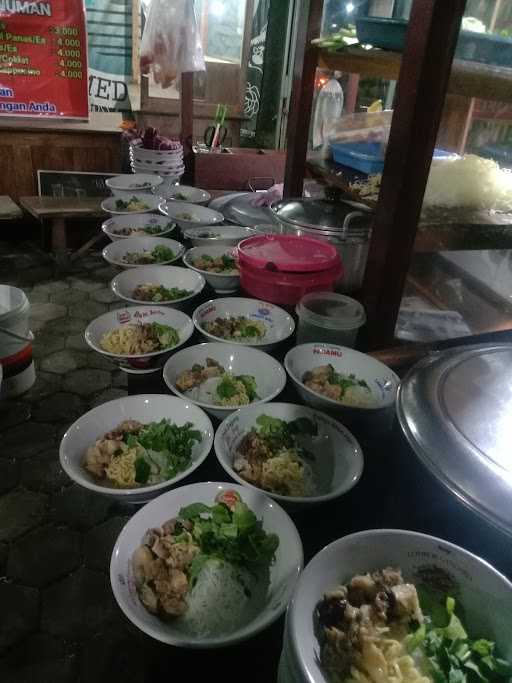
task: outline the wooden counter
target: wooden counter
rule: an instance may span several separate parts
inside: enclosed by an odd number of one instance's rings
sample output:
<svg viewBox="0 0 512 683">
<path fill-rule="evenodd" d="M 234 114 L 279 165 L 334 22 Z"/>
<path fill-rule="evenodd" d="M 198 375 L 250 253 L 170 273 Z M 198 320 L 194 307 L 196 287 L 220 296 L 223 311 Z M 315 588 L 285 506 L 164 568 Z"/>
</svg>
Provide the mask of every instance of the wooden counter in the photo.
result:
<svg viewBox="0 0 512 683">
<path fill-rule="evenodd" d="M 44 120 L 24 120 L 0 119 L 0 158 L 2 165 L 0 176 L 0 195 L 8 195 L 16 201 L 20 196 L 37 195 L 37 169 L 49 170 L 102 172 L 119 172 L 121 168 L 121 134 L 117 120 L 101 118 L 89 122 L 79 122 L 75 123 Z"/>
</svg>

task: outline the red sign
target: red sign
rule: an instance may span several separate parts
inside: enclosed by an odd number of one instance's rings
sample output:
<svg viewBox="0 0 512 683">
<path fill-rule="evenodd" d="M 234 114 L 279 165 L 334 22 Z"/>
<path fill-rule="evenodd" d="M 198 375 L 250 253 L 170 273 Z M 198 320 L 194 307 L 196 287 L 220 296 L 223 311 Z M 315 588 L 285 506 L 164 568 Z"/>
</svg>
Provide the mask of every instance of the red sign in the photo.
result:
<svg viewBox="0 0 512 683">
<path fill-rule="evenodd" d="M 42 1 L 20 0 L 0 0 L 0 116 L 60 118 L 74 118 L 87 119 L 89 114 L 88 100 L 87 41 L 84 0 L 50 0 Z"/>
</svg>

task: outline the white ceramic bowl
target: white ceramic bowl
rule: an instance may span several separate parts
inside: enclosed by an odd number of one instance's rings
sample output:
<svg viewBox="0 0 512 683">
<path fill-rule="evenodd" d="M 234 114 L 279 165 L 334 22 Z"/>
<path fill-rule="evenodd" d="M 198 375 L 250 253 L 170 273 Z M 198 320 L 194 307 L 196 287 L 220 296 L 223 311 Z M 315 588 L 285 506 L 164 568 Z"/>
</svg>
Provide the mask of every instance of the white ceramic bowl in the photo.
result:
<svg viewBox="0 0 512 683">
<path fill-rule="evenodd" d="M 199 408 L 190 402 L 167 395 L 151 394 L 122 397 L 98 406 L 83 415 L 69 427 L 62 439 L 60 446 L 60 461 L 63 469 L 70 478 L 82 487 L 94 492 L 111 497 L 123 502 L 136 503 L 145 503 L 189 476 L 207 457 L 211 449 L 213 438 L 213 427 L 207 415 Z M 190 421 L 202 435 L 202 441 L 193 445 L 191 462 L 188 468 L 170 480 L 149 486 L 127 489 L 121 489 L 102 485 L 81 465 L 87 448 L 94 445 L 95 441 L 127 419 L 135 419 L 146 424 L 150 422 L 159 421 L 166 418 L 180 426 Z"/>
<path fill-rule="evenodd" d="M 261 493 L 226 483 L 204 482 L 181 487 L 167 493 L 150 502 L 135 514 L 124 527 L 115 544 L 111 558 L 110 577 L 114 595 L 125 616 L 143 632 L 159 641 L 179 647 L 198 648 L 212 648 L 228 646 L 252 637 L 273 623 L 284 611 L 292 593 L 303 564 L 302 544 L 294 523 L 282 508 Z M 267 598 L 261 605 L 261 609 L 252 620 L 234 632 L 222 633 L 212 637 L 199 637 L 183 633 L 176 621 L 164 621 L 151 614 L 144 607 L 137 596 L 131 563 L 133 553 L 141 543 L 147 530 L 159 526 L 177 514 L 182 507 L 197 502 L 212 505 L 216 495 L 225 490 L 236 490 L 243 500 L 263 523 L 265 531 L 278 534 L 280 540 L 275 562 L 270 569 L 270 584 Z"/>
<path fill-rule="evenodd" d="M 210 201 L 211 195 L 204 190 L 191 186 L 179 185 L 162 191 L 159 187 L 154 189 L 154 193 L 162 197 L 167 201 L 182 201 L 194 204 L 204 205 Z"/>
<path fill-rule="evenodd" d="M 154 229 L 158 227 L 160 232 L 152 234 L 139 235 L 146 236 L 160 237 L 169 236 L 177 225 L 174 222 L 170 221 L 168 217 L 151 214 L 137 214 L 135 215 L 126 215 L 113 217 L 104 222 L 101 227 L 103 232 L 108 236 L 111 241 L 123 240 L 133 237 L 137 237 L 137 235 L 127 235 L 117 234 L 116 231 L 125 228 L 131 228 L 144 229 L 148 227 Z"/>
<path fill-rule="evenodd" d="M 362 415 L 370 415 L 383 409 L 393 411 L 399 380 L 398 376 L 384 364 L 368 355 L 359 352 L 347 347 L 321 343 L 309 343 L 294 347 L 286 354 L 284 362 L 285 368 L 300 396 L 307 404 L 319 409 L 328 411 L 341 416 Z M 345 374 L 353 373 L 357 379 L 365 380 L 370 389 L 376 407 L 368 408 L 347 406 L 335 400 L 324 396 L 313 391 L 302 382 L 302 378 L 305 372 L 326 364 L 331 364 L 337 372 Z"/>
<path fill-rule="evenodd" d="M 171 201 L 162 203 L 162 212 L 167 215 L 180 226 L 183 231 L 191 227 L 207 225 L 212 225 L 223 222 L 224 218 L 222 214 L 206 207 L 191 203 L 179 201 Z M 189 218 L 183 217 L 188 215 Z"/>
<path fill-rule="evenodd" d="M 177 175 L 184 173 L 184 165 L 182 159 L 157 161 L 149 160 L 139 160 L 135 158 L 132 163 L 132 167 L 137 170 L 138 173 L 155 173 L 159 174 L 168 173 L 173 173 Z"/>
<path fill-rule="evenodd" d="M 190 240 L 194 246 L 211 246 L 215 245 L 236 246 L 240 241 L 257 234 L 254 230 L 250 228 L 241 226 L 230 226 L 219 225 L 211 227 L 202 227 L 188 228 L 184 233 L 184 237 Z"/>
<path fill-rule="evenodd" d="M 173 185 L 178 184 L 185 171 L 184 166 L 168 168 L 162 168 L 158 166 L 154 167 L 148 166 L 147 165 L 142 167 L 135 163 L 133 163 L 132 168 L 135 173 L 139 172 L 152 173 L 156 174 L 162 177 L 164 181 L 171 180 Z M 162 185 L 160 190 L 164 191 L 164 185 Z"/>
<path fill-rule="evenodd" d="M 238 271 L 225 273 L 213 273 L 199 268 L 193 265 L 194 260 L 206 255 L 216 258 L 224 255 L 236 257 L 236 251 L 234 252 L 233 247 L 221 246 L 202 246 L 200 247 L 194 247 L 186 251 L 183 257 L 183 262 L 188 268 L 201 274 L 212 288 L 219 294 L 228 294 L 238 291 L 240 284 L 240 276 Z"/>
<path fill-rule="evenodd" d="M 134 193 L 141 194 L 152 193 L 153 190 L 163 182 L 163 179 L 156 175 L 152 174 L 124 174 L 106 179 L 106 185 L 111 191 L 114 197 L 123 197 L 130 196 Z"/>
<path fill-rule="evenodd" d="M 183 146 L 177 140 L 176 143 L 175 148 L 170 150 L 160 150 L 146 149 L 140 144 L 131 144 L 129 149 L 130 155 L 146 158 L 163 159 L 172 157 L 177 155 L 179 156 L 183 156 Z"/>
<path fill-rule="evenodd" d="M 254 347 L 267 351 L 286 339 L 294 333 L 295 325 L 292 317 L 281 308 L 273 304 L 259 300 L 239 297 L 230 297 L 208 301 L 198 307 L 193 314 L 193 321 L 195 326 L 207 340 L 239 344 Z M 266 333 L 261 340 L 253 342 L 238 342 L 217 337 L 207 332 L 204 328 L 204 322 L 213 321 L 217 318 L 237 317 L 244 316 L 248 318 L 266 324 Z"/>
<path fill-rule="evenodd" d="M 132 173 L 141 173 L 158 176 L 162 178 L 163 182 L 160 186 L 160 191 L 164 193 L 167 188 L 178 184 L 184 172 L 184 166 L 183 166 L 177 170 L 167 170 L 157 165 L 153 167 L 149 165 L 142 165 L 132 160 L 131 163 Z"/>
<path fill-rule="evenodd" d="M 154 212 L 159 212 L 161 209 L 162 202 L 161 198 L 151 194 L 139 194 L 135 192 L 121 199 L 120 197 L 109 197 L 101 202 L 101 208 L 106 212 L 112 215 L 129 215 L 144 214 Z M 128 210 L 117 207 L 117 202 L 122 201 L 127 201 L 132 197 L 134 197 L 145 205 L 147 208 L 136 210 Z"/>
<path fill-rule="evenodd" d="M 465 615 L 464 623 L 475 638 L 487 638 L 496 642 L 502 656 L 512 660 L 512 622 L 510 618 L 512 607 L 512 584 L 483 560 L 459 547 L 437 538 L 409 531 L 383 529 L 358 532 L 333 542 L 316 555 L 306 567 L 297 584 L 287 617 L 288 642 L 290 647 L 289 658 L 302 675 L 293 681 L 302 682 L 328 683 L 328 679 L 320 667 L 318 643 L 314 632 L 315 624 L 313 616 L 316 606 L 326 592 L 349 580 L 352 576 L 388 566 L 400 567 L 406 580 L 422 585 L 421 574 L 422 569 L 431 574 L 437 568 L 453 581 L 455 599 Z"/>
<path fill-rule="evenodd" d="M 193 391 L 185 393 L 177 389 L 176 381 L 180 374 L 189 369 L 195 364 L 206 365 L 206 359 L 211 358 L 220 363 L 227 372 L 237 375 L 246 374 L 254 376 L 256 382 L 259 399 L 252 402 L 251 406 L 263 405 L 274 399 L 284 389 L 286 382 L 286 374 L 280 364 L 271 356 L 256 349 L 231 344 L 211 343 L 204 343 L 183 349 L 171 357 L 166 363 L 163 370 L 163 377 L 166 384 L 175 394 L 200 406 L 213 416 L 221 420 L 236 410 L 236 408 L 219 406 L 211 402 L 202 402 L 193 398 Z"/>
<path fill-rule="evenodd" d="M 122 367 L 134 370 L 145 370 L 156 369 L 164 364 L 166 358 L 188 340 L 194 331 L 191 319 L 185 313 L 173 308 L 156 305 L 150 306 L 140 305 L 131 307 L 117 309 L 104 314 L 93 320 L 87 327 L 85 331 L 85 340 L 90 347 L 102 355 L 107 357 Z M 115 354 L 104 350 L 101 346 L 101 338 L 110 331 L 127 324 L 151 323 L 156 322 L 173 327 L 178 332 L 179 342 L 176 346 L 163 350 L 139 354 Z"/>
<path fill-rule="evenodd" d="M 287 421 L 302 417 L 311 418 L 318 426 L 318 435 L 310 445 L 316 460 L 310 463 L 317 487 L 316 495 L 307 497 L 287 496 L 264 491 L 268 495 L 285 505 L 310 505 L 322 503 L 338 498 L 356 485 L 363 471 L 363 455 L 357 440 L 341 423 L 323 413 L 304 406 L 286 403 L 270 403 L 265 405 L 244 407 L 228 416 L 218 428 L 215 438 L 215 451 L 220 464 L 231 477 L 244 486 L 261 490 L 246 481 L 232 468 L 235 452 L 241 440 L 251 429 L 257 425 L 256 420 L 260 415 L 264 414 Z"/>
<path fill-rule="evenodd" d="M 133 304 L 151 306 L 168 306 L 179 308 L 189 302 L 202 291 L 205 285 L 205 281 L 202 275 L 186 268 L 175 266 L 155 266 L 149 265 L 125 270 L 114 278 L 111 283 L 111 289 L 118 297 Z M 191 291 L 190 295 L 182 298 L 169 301 L 151 302 L 144 302 L 133 298 L 133 292 L 138 285 L 147 283 L 157 283 L 169 289 L 175 287 Z"/>
<path fill-rule="evenodd" d="M 137 268 L 142 264 L 131 264 L 123 262 L 123 257 L 128 253 L 141 252 L 145 250 L 151 251 L 154 247 L 160 244 L 169 248 L 174 252 L 174 258 L 157 264 L 148 264 L 158 266 L 175 262 L 180 259 L 186 249 L 181 243 L 174 240 L 162 237 L 151 237 L 132 237 L 115 241 L 103 249 L 102 254 L 103 258 L 109 263 L 124 268 Z"/>
</svg>

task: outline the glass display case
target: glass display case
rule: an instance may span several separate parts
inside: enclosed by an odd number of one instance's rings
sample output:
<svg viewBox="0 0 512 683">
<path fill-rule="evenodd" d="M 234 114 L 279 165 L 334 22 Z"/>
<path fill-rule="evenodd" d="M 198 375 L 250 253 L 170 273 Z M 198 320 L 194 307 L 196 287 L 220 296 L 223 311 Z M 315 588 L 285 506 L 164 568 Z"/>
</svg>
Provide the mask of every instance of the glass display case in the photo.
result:
<svg viewBox="0 0 512 683">
<path fill-rule="evenodd" d="M 342 197 L 356 199 L 375 210 L 374 230 L 364 286 L 359 295 L 369 310 L 370 346 L 381 347 L 401 341 L 427 342 L 512 328 L 512 135 L 512 38 L 512 6 L 502 0 L 457 2 L 448 8 L 432 1 L 430 18 L 423 14 L 424 22 L 431 20 L 435 11 L 449 11 L 443 24 L 451 47 L 442 58 L 438 37 L 411 38 L 407 32 L 409 15 L 417 27 L 422 10 L 416 2 L 365 2 L 368 18 L 355 17 L 358 44 L 317 48 L 316 64 L 324 74 L 341 73 L 346 102 L 350 78 L 357 79 L 352 111 L 345 106 L 344 114 L 365 111 L 367 84 L 378 84 L 384 93 L 383 99 L 394 112 L 381 182 L 356 169 L 334 162 L 331 150 L 309 153 L 306 172 L 339 189 Z M 374 47 L 369 50 L 364 30 L 377 29 Z M 332 21 L 331 29 L 324 10 L 323 33 L 338 32 Z M 433 155 L 438 157 L 430 167 Z"/>
</svg>

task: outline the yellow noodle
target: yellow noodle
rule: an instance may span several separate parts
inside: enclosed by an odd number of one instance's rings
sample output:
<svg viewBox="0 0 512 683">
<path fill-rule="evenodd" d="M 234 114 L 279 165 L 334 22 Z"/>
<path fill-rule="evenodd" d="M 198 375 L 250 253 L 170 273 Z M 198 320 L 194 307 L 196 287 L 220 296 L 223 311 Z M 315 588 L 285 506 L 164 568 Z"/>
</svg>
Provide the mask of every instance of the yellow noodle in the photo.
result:
<svg viewBox="0 0 512 683">
<path fill-rule="evenodd" d="M 347 683 L 432 683 L 431 678 L 422 674 L 418 668 L 413 658 L 408 655 L 402 642 L 388 637 L 376 637 L 367 639 L 363 644 L 361 656 L 357 666 L 352 666 Z"/>
<path fill-rule="evenodd" d="M 114 329 L 104 335 L 101 340 L 100 344 L 103 349 L 111 353 L 122 355 L 128 355 L 148 353 L 157 350 L 158 342 L 152 339 L 148 339 L 142 326 L 140 325 L 126 325 Z"/>
</svg>

